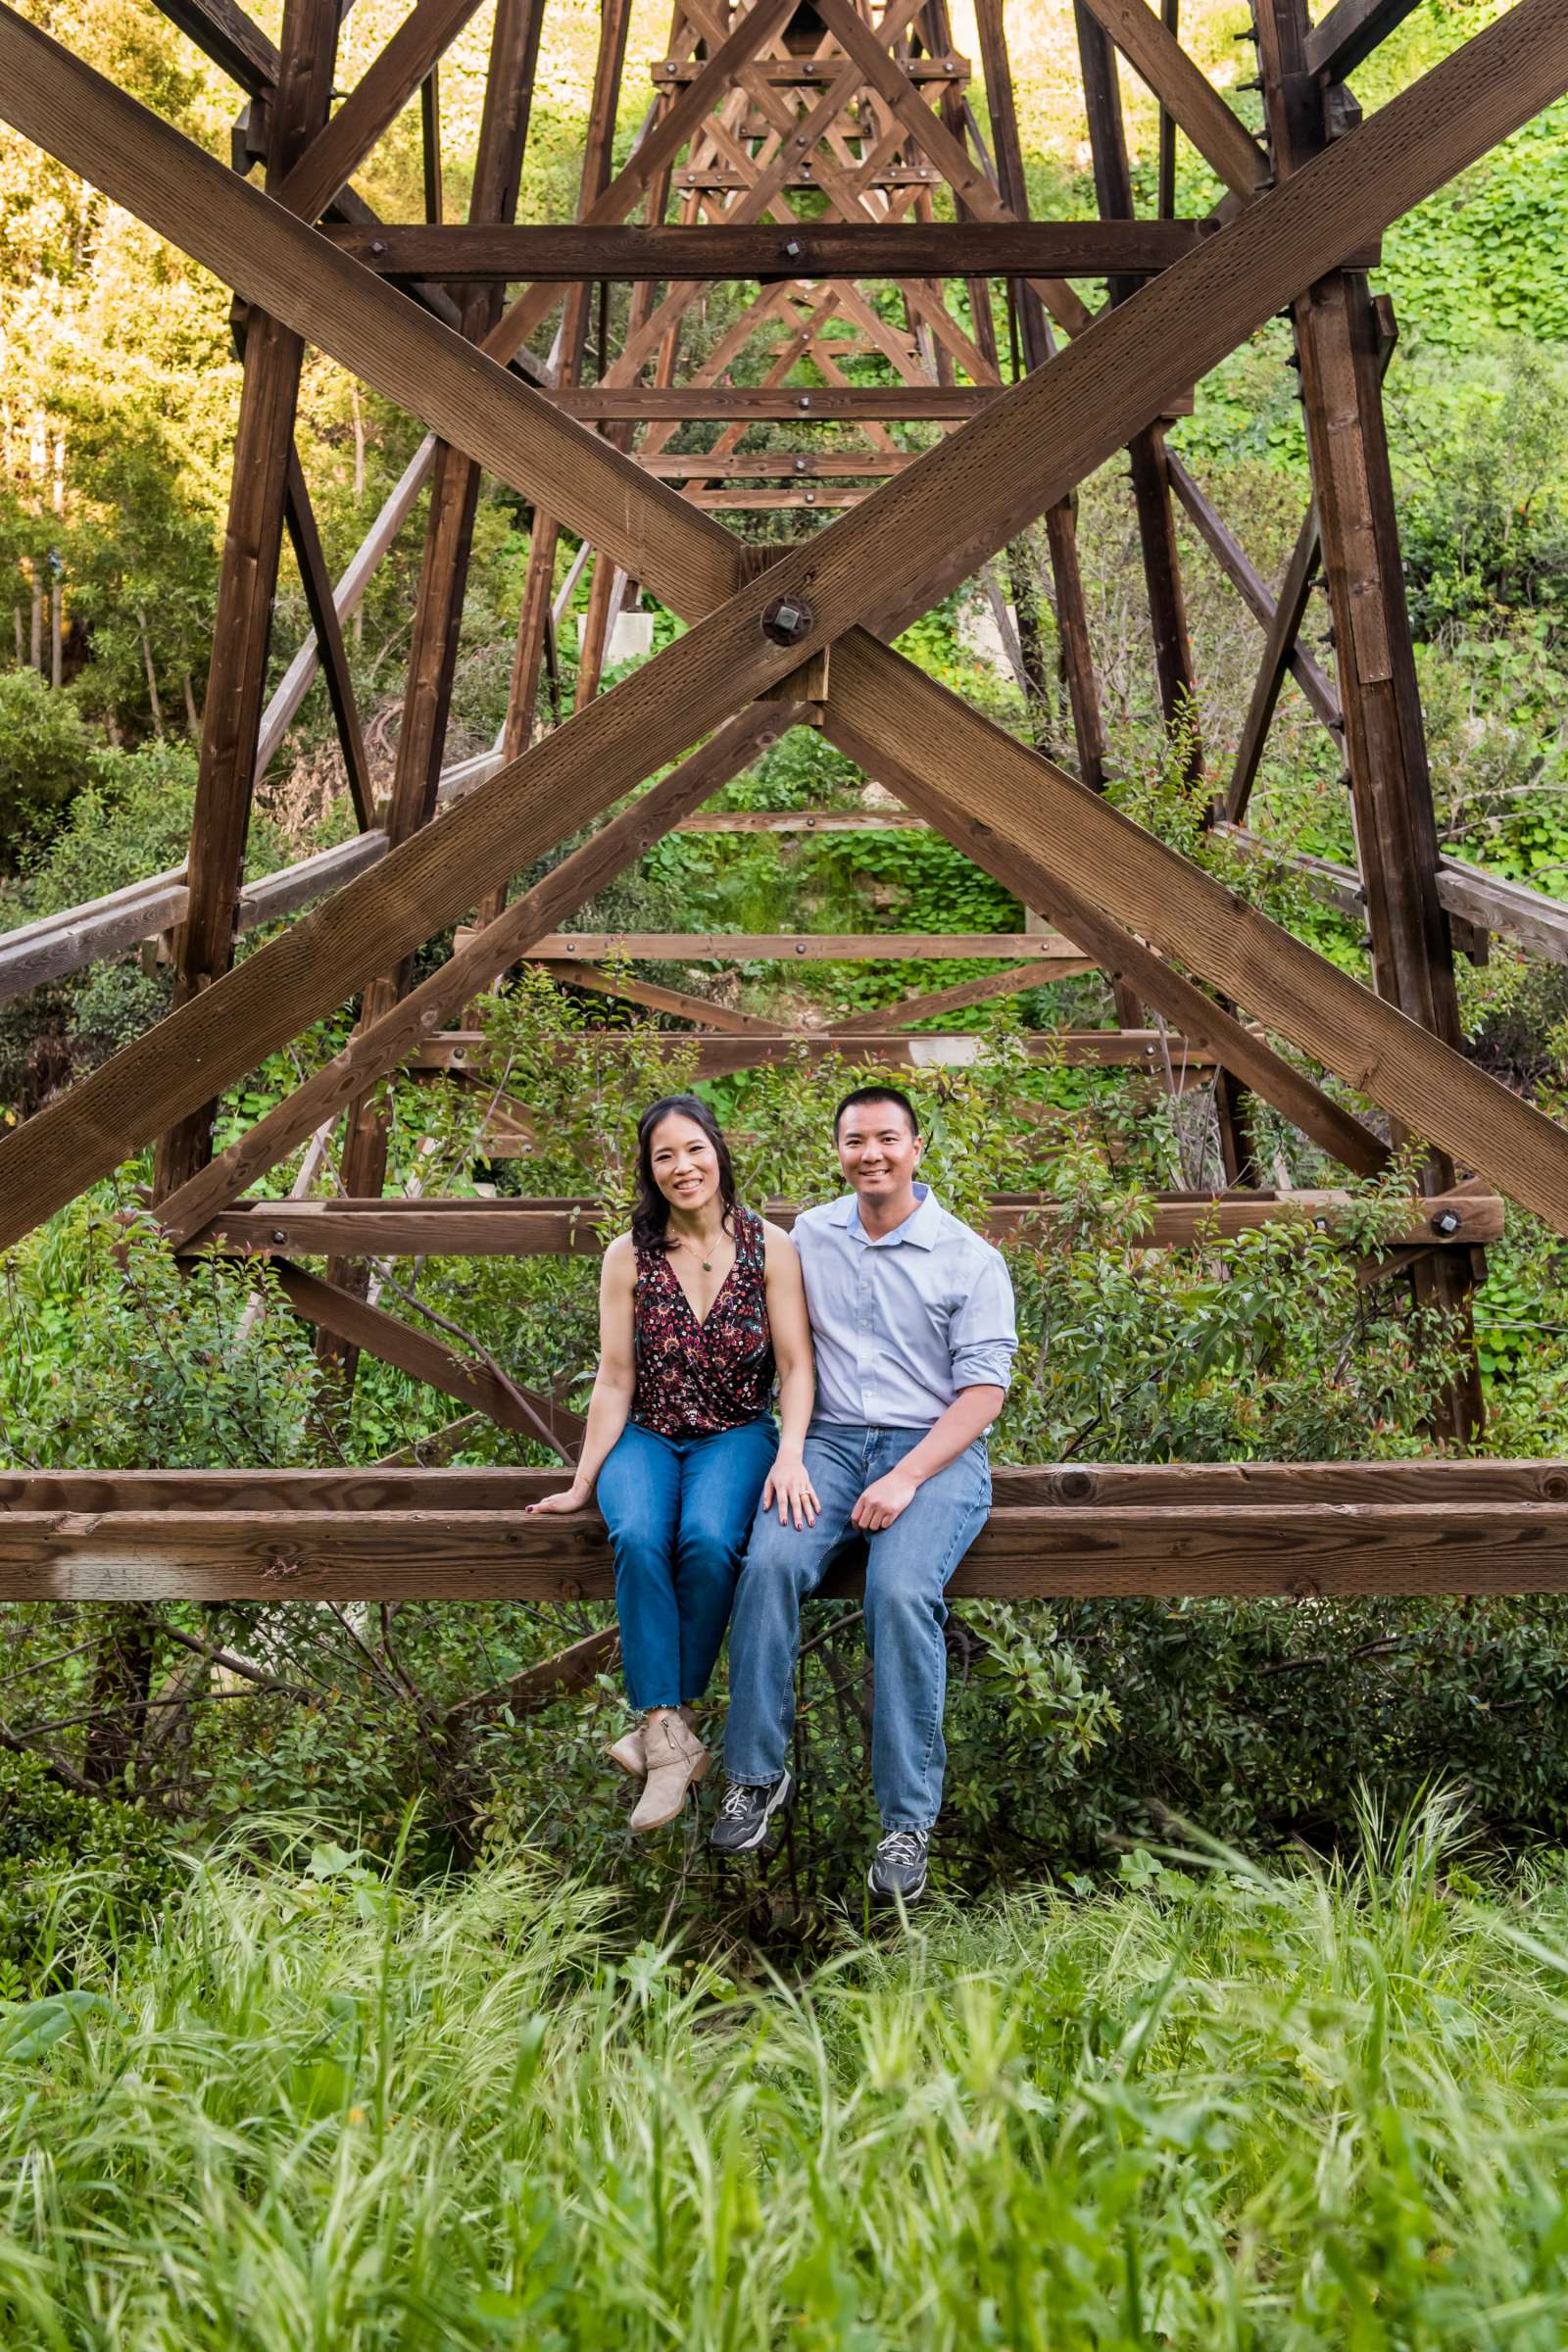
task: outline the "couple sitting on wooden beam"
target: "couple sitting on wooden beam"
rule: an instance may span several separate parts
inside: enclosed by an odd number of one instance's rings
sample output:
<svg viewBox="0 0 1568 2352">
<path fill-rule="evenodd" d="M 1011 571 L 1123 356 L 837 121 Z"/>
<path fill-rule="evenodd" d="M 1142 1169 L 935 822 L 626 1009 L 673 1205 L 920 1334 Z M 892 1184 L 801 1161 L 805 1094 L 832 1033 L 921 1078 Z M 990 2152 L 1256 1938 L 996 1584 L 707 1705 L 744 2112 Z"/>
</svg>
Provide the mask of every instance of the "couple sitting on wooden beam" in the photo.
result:
<svg viewBox="0 0 1568 2352">
<path fill-rule="evenodd" d="M 581 1453 L 570 1486 L 532 1507 L 539 1513 L 582 1510 L 595 1493 L 611 1535 L 627 1695 L 641 1722 L 609 1752 L 645 1785 L 630 1823 L 639 1832 L 673 1822 L 710 1761 L 694 1720 L 730 1626 L 730 1702 L 724 1746 L 727 1787 L 710 1840 L 721 1854 L 756 1851 L 795 1792 L 788 1762 L 802 1601 L 844 1562 L 865 1560 L 865 1628 L 875 1673 L 871 1774 L 883 1830 L 867 1878 L 873 1898 L 909 1903 L 922 1896 L 944 1778 L 945 1587 L 986 1521 L 992 1499 L 987 1435 L 1004 1399 L 1016 1339 L 1011 1284 L 999 1250 L 946 1211 L 916 1175 L 923 1147 L 914 1106 L 900 1089 L 872 1085 L 848 1094 L 835 1111 L 835 1141 L 849 1194 L 800 1216 L 791 1237 L 738 1201 L 728 1147 L 707 1104 L 687 1094 L 657 1102 L 639 1123 L 638 1198 L 631 1229 L 606 1250 L 601 1288 L 601 1356 Z"/>
</svg>

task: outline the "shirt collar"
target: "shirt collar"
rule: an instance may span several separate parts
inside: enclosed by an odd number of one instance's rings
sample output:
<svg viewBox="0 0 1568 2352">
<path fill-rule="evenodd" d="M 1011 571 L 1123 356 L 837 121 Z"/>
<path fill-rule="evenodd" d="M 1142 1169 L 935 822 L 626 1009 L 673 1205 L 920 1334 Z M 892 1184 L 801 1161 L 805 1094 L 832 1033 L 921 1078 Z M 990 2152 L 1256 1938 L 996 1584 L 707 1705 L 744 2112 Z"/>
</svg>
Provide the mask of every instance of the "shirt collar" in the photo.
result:
<svg viewBox="0 0 1568 2352">
<path fill-rule="evenodd" d="M 936 1247 L 942 1210 L 928 1185 L 915 1181 L 916 1207 L 905 1221 L 890 1234 L 873 1239 L 865 1234 L 859 1218 L 858 1197 L 853 1193 L 836 1202 L 830 1213 L 832 1220 L 854 1234 L 858 1233 L 867 1247 L 882 1248 L 906 1244 L 928 1250 Z"/>
</svg>

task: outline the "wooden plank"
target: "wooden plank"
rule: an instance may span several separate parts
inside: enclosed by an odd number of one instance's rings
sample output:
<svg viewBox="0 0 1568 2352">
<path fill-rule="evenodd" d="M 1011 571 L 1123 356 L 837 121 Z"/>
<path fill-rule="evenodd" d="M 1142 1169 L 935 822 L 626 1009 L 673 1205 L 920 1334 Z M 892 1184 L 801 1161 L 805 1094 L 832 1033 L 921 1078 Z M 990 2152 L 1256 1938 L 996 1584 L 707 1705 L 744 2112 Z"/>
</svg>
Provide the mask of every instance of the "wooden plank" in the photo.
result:
<svg viewBox="0 0 1568 2352">
<path fill-rule="evenodd" d="M 0 937 L 0 1004 L 98 960 L 114 957 L 145 940 L 155 938 L 183 919 L 188 902 L 182 867 L 128 885 L 115 893 L 38 920 Z"/>
<path fill-rule="evenodd" d="M 1568 1504 L 1568 1463 L 1560 1459 L 1432 1455 L 1383 1460 L 1119 1463 L 1074 1461 L 1032 1465 L 993 1464 L 993 1494 L 998 1508 L 1072 1509 L 1087 1529 L 1105 1510 L 1225 1507 L 1243 1521 L 1280 1505 L 1330 1512 L 1344 1506 L 1449 1508 L 1478 1504 Z M 318 1468 L 0 1471 L 0 1513 L 72 1516 L 293 1512 L 345 1515 L 448 1511 L 520 1517 L 529 1503 L 561 1489 L 564 1474 L 556 1467 L 406 1465 L 390 1460 Z"/>
<path fill-rule="evenodd" d="M 886 1004 L 831 1024 L 832 1034 L 843 1040 L 860 1033 L 876 1034 L 999 999 L 1016 995 L 1042 985 L 1042 976 L 1036 965 L 1026 963 L 939 990 L 926 992 L 894 1004 Z"/>
<path fill-rule="evenodd" d="M 1307 279 L 1464 166 L 1561 90 L 1563 0 L 1520 0 L 1520 5 L 1085 335 L 1043 369 L 771 575 L 766 586 L 802 592 L 798 572 L 809 563 L 819 641 L 864 607 L 869 554 L 899 522 L 898 588 L 873 590 L 887 626 L 924 608 L 1016 527 L 1019 508 L 1054 499 Z M 178 1028 L 166 1023 L 28 1124 L 24 1156 L 15 1137 L 0 1143 L 0 1240 L 11 1240 L 117 1159 L 192 1090 L 236 1076 L 344 995 L 389 946 L 405 947 L 536 853 L 569 809 L 577 820 L 738 695 L 798 664 L 806 646 L 775 656 L 749 634 L 764 597 L 745 587 L 631 682 L 463 803 L 441 826 L 400 853 L 396 875 L 366 877 L 337 902 L 330 926 L 306 924 L 248 963 L 243 991 L 218 984 Z M 465 353 L 460 397 L 441 327 L 403 307 L 391 341 L 359 272 L 302 230 L 308 252 L 290 245 L 286 214 L 261 238 L 248 228 L 264 199 L 206 162 L 31 26 L 0 16 L 0 113 L 159 220 L 210 262 L 309 317 L 312 335 L 468 442 L 526 492 L 558 501 L 616 546 L 632 544 L 614 456 L 552 440 L 520 382 L 489 379 Z M 1280 1027 L 1350 1064 L 1354 1081 L 1426 1103 L 1436 1078 L 1445 1127 L 1473 1137 L 1499 1179 L 1561 1219 L 1560 1138 L 1523 1105 L 1445 1060 L 1414 1085 L 1403 1026 L 1371 1027 L 1351 982 L 1351 1026 L 1317 1009 L 1340 980 L 1305 950 L 1297 985 L 1280 988 L 1292 952 L 1261 918 L 1205 901 L 1201 878 L 1175 858 L 1154 920 L 1191 938 L 1200 961 L 1246 964 L 1259 1011 L 1282 999 Z M 688 612 L 706 610 L 734 581 L 734 553 L 676 498 L 679 521 L 650 513 L 655 484 L 634 511 L 640 574 Z M 1095 887 L 1128 905 L 1128 874 L 1143 868 L 1119 833 Z M 907 686 L 904 669 L 857 635 L 858 680 Z M 1015 830 L 1032 839 L 1039 810 L 1019 808 Z M 845 699 L 849 665 L 837 660 L 836 693 Z M 168 203 L 165 179 L 192 200 Z M 597 495 L 613 472 L 617 496 Z"/>
<path fill-rule="evenodd" d="M 416 0 L 412 8 L 328 123 L 317 133 L 274 191 L 279 201 L 308 220 L 318 220 L 423 83 L 443 54 L 476 11 L 480 0 Z"/>
<path fill-rule="evenodd" d="M 707 1029 L 773 1037 L 778 1024 L 722 1004 L 713 1000 L 624 975 L 609 973 L 595 963 L 556 961 L 541 965 L 557 980 L 579 989 L 690 1019 Z"/>
<path fill-rule="evenodd" d="M 1145 0 L 1081 0 L 1158 101 L 1232 192 L 1244 200 L 1251 198 L 1270 177 L 1267 159 L 1228 106 Z"/>
<path fill-rule="evenodd" d="M 198 998 L 231 965 L 251 808 L 290 466 L 294 457 L 294 417 L 304 348 L 300 334 L 275 316 L 251 312 L 242 330 L 244 369 L 200 749 L 197 790 L 186 871 L 187 906 L 174 935 L 172 1003 L 175 1008 Z M 269 103 L 267 181 L 273 192 L 327 115 L 336 46 L 337 0 L 286 0 L 278 83 Z M 159 1138 L 153 1189 L 159 1197 L 184 1182 L 209 1157 L 216 1098 L 186 1109 Z"/>
<path fill-rule="evenodd" d="M 1225 799 L 1224 812 L 1228 822 L 1239 823 L 1245 814 L 1256 777 L 1286 670 L 1298 660 L 1298 642 L 1318 564 L 1320 551 L 1315 507 L 1304 519 L 1288 564 L 1239 741 Z M 1335 695 L 1336 731 L 1343 734 L 1344 723 Z"/>
<path fill-rule="evenodd" d="M 949 1586 L 951 1595 L 1076 1598 L 1124 1595 L 1306 1598 L 1453 1592 L 1521 1593 L 1568 1590 L 1568 1507 L 1556 1501 L 1484 1503 L 1204 1506 L 997 1507 Z M 597 1515 L 530 1517 L 472 1510 L 198 1512 L 174 1507 L 163 1512 L 0 1511 L 0 1599 L 44 1600 L 380 1598 L 580 1600 L 613 1595 L 608 1540 Z M 824 1598 L 858 1595 L 860 1572 L 839 1570 L 820 1588 Z"/>
<path fill-rule="evenodd" d="M 1267 636 L 1273 627 L 1279 604 L 1236 537 L 1178 457 L 1167 451 L 1170 483 L 1203 541 Z M 1297 642 L 1292 648 L 1287 665 L 1322 724 L 1336 730 L 1344 724 L 1338 695 L 1333 684 L 1314 658 Z M 1309 514 L 1297 540 L 1297 553 L 1309 533 L 1315 541 L 1315 514 Z M 1293 556 L 1286 581 L 1292 578 L 1297 557 Z"/>
<path fill-rule="evenodd" d="M 746 418 L 751 421 L 939 421 L 971 417 L 998 398 L 995 388 L 895 386 L 742 386 L 693 384 L 667 387 L 640 386 L 620 388 L 592 385 L 548 392 L 544 398 L 564 416 L 588 422 Z"/>
<path fill-rule="evenodd" d="M 205 1222 L 356 1096 L 386 1074 L 529 950 L 554 922 L 572 912 L 662 837 L 672 819 L 702 803 L 794 723 L 809 715 L 804 707 L 759 704 L 725 725 L 710 741 L 566 858 L 403 999 L 372 1029 L 360 1032 L 347 1048 L 227 1149 L 200 1178 L 162 1204 L 165 1228 L 178 1240 Z M 456 812 L 442 819 L 442 828 L 459 821 Z M 539 854 L 552 845 L 542 831 Z"/>
<path fill-rule="evenodd" d="M 1509 937 L 1529 953 L 1556 962 L 1568 962 L 1568 904 L 1445 856 L 1438 866 L 1438 894 L 1449 914 L 1484 931 Z M 1314 891 L 1358 923 L 1364 919 L 1364 893 L 1358 873 L 1348 865 L 1289 850 L 1238 826 L 1226 826 L 1227 835 L 1249 853 L 1299 871 Z"/>
<path fill-rule="evenodd" d="M 603 1202 L 547 1205 L 506 1200 L 337 1199 L 322 1200 L 270 1200 L 231 1207 L 190 1240 L 190 1254 L 237 1255 L 443 1257 L 602 1253 Z M 1132 1247 L 1162 1249 L 1219 1244 L 1270 1225 L 1328 1231 L 1362 1212 L 1362 1203 L 1344 1193 L 1304 1192 L 1275 1198 L 1197 1196 L 1154 1202 Z M 1391 1239 L 1391 1247 L 1454 1248 L 1497 1240 L 1504 1229 L 1501 1200 L 1467 1192 L 1410 1201 L 1406 1221 Z M 1046 1234 L 1070 1214 L 1054 1196 L 1009 1196 L 993 1201 L 983 1227 L 993 1241 Z M 788 1230 L 801 1212 L 797 1203 L 768 1199 L 763 1213 Z"/>
<path fill-rule="evenodd" d="M 754 452 L 662 456 L 639 461 L 658 478 L 668 480 L 707 481 L 794 477 L 808 480 L 851 478 L 868 480 L 885 478 L 916 462 L 919 452 L 867 450 L 862 453 Z"/>
<path fill-rule="evenodd" d="M 1045 522 L 1055 603 L 1054 613 L 1061 665 L 1065 674 L 1079 773 L 1084 782 L 1098 790 L 1104 782 L 1105 740 L 1078 554 L 1076 493 L 1071 493 L 1047 508 Z M 982 51 L 1000 195 L 1017 218 L 1028 215 L 1029 195 L 1001 0 L 976 0 L 976 17 Z M 1043 305 L 1033 286 L 1020 276 L 1009 289 L 1022 366 L 1029 371 L 1046 365 L 1054 355 L 1053 337 Z M 1021 622 L 1029 600 L 1014 597 Z M 1022 564 L 1015 569 L 1015 580 L 1027 576 Z"/>
<path fill-rule="evenodd" d="M 1361 63 L 1411 14 L 1419 0 L 1338 0 L 1323 19 L 1306 33 L 1305 63 L 1308 74 L 1332 82 L 1341 81 Z"/>
<path fill-rule="evenodd" d="M 1078 948 L 1054 933 L 934 934 L 918 933 L 876 933 L 844 935 L 704 933 L 552 933 L 530 952 L 542 960 L 565 961 L 578 956 L 601 962 L 609 957 L 725 962 L 765 959 L 808 961 L 941 960 L 1004 957 L 1041 962 L 1082 959 Z"/>
<path fill-rule="evenodd" d="M 554 1445 L 567 1462 L 575 1460 L 586 1423 L 551 1398 L 520 1388 L 483 1365 L 454 1352 L 444 1344 L 337 1286 L 284 1260 L 272 1260 L 277 1280 L 294 1313 L 359 1350 L 373 1354 L 430 1387 L 465 1403 L 515 1434 Z"/>
<path fill-rule="evenodd" d="M 834 1030 L 774 1030 L 769 1033 L 702 1034 L 697 1041 L 696 1075 L 704 1078 L 784 1062 L 815 1063 L 832 1058 L 860 1067 L 916 1068 L 967 1067 L 986 1059 L 987 1040 L 972 1034 L 838 1033 Z M 1205 1070 L 1214 1064 L 1213 1050 L 1176 1034 L 1138 1030 L 1046 1030 L 1026 1035 L 1018 1048 L 1027 1057 L 1070 1067 L 1135 1066 L 1161 1071 L 1166 1050 L 1177 1072 Z M 416 1076 L 447 1071 L 472 1072 L 485 1066 L 481 1033 L 453 1031 L 420 1047 L 403 1065 Z M 558 1049 L 563 1061 L 586 1048 L 612 1055 L 625 1047 L 624 1033 L 592 1030 L 579 1042 Z M 689 1048 L 693 1041 L 687 1033 L 667 1033 L 662 1043 L 672 1054 Z M 1059 966 L 1044 973 L 1036 966 L 1036 983 L 1065 975 Z M 1087 957 L 1067 973 L 1096 968 Z"/>
<path fill-rule="evenodd" d="M 279 54 L 274 44 L 233 0 L 158 0 L 159 11 L 252 96 L 270 96 L 280 72 Z"/>
<path fill-rule="evenodd" d="M 726 834 L 778 834 L 800 835 L 929 830 L 927 820 L 902 812 L 850 810 L 822 811 L 799 810 L 740 810 L 706 813 L 680 820 L 671 830 L 678 833 Z"/>
<path fill-rule="evenodd" d="M 648 226 L 581 222 L 516 226 L 331 223 L 324 232 L 338 248 L 385 277 L 536 282 L 790 279 L 807 280 L 1051 274 L 1063 276 L 1145 275 L 1162 270 L 1192 251 L 1217 225 L 1204 220 L 1053 221 L 998 220 L 979 222 L 898 222 L 818 220 Z"/>
<path fill-rule="evenodd" d="M 285 517 L 325 675 L 327 690 L 354 809 L 363 832 L 375 825 L 374 796 L 339 614 L 296 444 L 289 451 L 285 483 Z M 259 724 L 257 774 L 261 773 Z"/>
</svg>

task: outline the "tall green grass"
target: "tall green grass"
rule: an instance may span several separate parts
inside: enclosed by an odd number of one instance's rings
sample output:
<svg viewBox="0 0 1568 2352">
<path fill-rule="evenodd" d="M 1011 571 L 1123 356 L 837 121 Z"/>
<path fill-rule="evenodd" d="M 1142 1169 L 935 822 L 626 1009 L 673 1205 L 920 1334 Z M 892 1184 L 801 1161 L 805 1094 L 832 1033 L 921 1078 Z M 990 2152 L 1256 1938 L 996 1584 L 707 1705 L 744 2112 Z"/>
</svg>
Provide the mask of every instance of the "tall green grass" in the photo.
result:
<svg viewBox="0 0 1568 2352">
<path fill-rule="evenodd" d="M 1359 1864 L 1266 1871 L 1221 1853 L 1176 1866 L 1136 1854 L 1119 1890 L 924 1920 L 879 1948 L 852 1940 L 804 1986 L 734 1983 L 706 1963 L 646 1947 L 615 1953 L 605 1899 L 515 1856 L 439 1889 L 399 1890 L 329 1847 L 305 1871 L 206 1867 L 150 1943 L 108 1957 L 99 1981 L 0 2015 L 0 2343 L 98 2352 L 328 2352 L 350 2347 L 804 2348 L 1065 2347 L 1560 2347 L 1568 2338 L 1568 1881 L 1546 1865 L 1490 1891 L 1466 1874 L 1457 1825 L 1440 1802 L 1389 1833 L 1371 1823 Z"/>
</svg>

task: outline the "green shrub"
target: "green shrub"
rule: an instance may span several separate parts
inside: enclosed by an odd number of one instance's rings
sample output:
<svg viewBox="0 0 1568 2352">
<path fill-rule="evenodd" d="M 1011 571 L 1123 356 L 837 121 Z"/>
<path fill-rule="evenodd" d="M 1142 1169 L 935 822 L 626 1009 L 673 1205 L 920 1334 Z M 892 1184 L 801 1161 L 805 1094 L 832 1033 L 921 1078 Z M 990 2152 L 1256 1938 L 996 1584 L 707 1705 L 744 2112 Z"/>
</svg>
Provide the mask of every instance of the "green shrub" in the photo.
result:
<svg viewBox="0 0 1568 2352">
<path fill-rule="evenodd" d="M 163 1826 L 134 1804 L 107 1795 L 77 1793 L 53 1777 L 40 1754 L 0 1751 L 0 1996 L 13 1996 L 24 1987 L 73 1984 L 98 1944 L 132 1937 L 147 1926 L 184 1876 L 172 1839 Z"/>
</svg>

